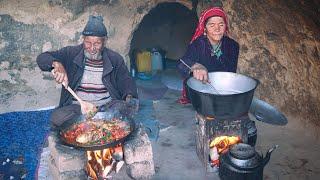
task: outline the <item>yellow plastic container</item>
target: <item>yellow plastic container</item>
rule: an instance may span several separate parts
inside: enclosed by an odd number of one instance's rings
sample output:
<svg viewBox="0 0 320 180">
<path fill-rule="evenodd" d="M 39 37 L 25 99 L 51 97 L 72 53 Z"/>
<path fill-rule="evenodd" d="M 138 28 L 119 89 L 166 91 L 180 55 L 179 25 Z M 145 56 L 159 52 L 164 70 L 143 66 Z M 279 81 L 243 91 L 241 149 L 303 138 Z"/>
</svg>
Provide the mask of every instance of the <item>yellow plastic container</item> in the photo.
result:
<svg viewBox="0 0 320 180">
<path fill-rule="evenodd" d="M 142 52 L 138 52 L 136 56 L 136 60 L 137 70 L 139 72 L 151 72 L 152 68 L 151 57 L 151 53 L 148 51 L 140 51 Z"/>
</svg>

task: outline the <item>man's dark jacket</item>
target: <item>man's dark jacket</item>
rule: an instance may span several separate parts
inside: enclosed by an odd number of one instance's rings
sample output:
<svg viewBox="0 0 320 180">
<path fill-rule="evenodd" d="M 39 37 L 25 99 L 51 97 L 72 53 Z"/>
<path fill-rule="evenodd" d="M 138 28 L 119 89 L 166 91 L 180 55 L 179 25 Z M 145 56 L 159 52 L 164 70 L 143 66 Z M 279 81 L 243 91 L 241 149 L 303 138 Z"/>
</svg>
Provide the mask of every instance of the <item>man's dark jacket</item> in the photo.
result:
<svg viewBox="0 0 320 180">
<path fill-rule="evenodd" d="M 112 99 L 124 100 L 127 95 L 130 94 L 137 99 L 137 90 L 136 85 L 134 81 L 130 76 L 127 68 L 122 57 L 117 53 L 107 48 L 104 48 L 102 53 L 103 63 L 103 70 L 102 81 L 105 86 L 108 90 Z M 84 69 L 84 53 L 83 44 L 76 46 L 68 46 L 61 49 L 57 51 L 49 52 L 45 52 L 41 54 L 37 57 L 37 63 L 41 70 L 46 71 L 51 71 L 53 61 L 57 61 L 63 64 L 63 65 L 66 70 L 69 82 L 69 86 L 73 89 L 77 89 L 81 81 L 83 75 Z M 72 100 L 71 94 L 64 88 L 62 88 L 60 100 L 59 107 L 71 104 Z"/>
</svg>

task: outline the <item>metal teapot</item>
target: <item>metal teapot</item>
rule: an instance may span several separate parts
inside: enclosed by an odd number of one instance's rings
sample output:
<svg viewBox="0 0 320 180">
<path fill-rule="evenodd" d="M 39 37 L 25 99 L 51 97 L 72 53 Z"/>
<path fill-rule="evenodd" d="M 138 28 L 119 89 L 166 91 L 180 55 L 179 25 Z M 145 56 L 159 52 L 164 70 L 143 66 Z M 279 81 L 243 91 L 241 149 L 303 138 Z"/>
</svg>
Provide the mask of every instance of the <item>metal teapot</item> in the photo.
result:
<svg viewBox="0 0 320 180">
<path fill-rule="evenodd" d="M 231 147 L 228 152 L 220 156 L 219 161 L 220 159 L 219 174 L 221 180 L 263 180 L 263 169 L 265 165 L 269 162 L 271 154 L 279 145 L 275 145 L 273 148 L 269 149 L 264 157 L 257 152 L 256 152 L 255 148 L 247 144 L 240 143 Z"/>
</svg>

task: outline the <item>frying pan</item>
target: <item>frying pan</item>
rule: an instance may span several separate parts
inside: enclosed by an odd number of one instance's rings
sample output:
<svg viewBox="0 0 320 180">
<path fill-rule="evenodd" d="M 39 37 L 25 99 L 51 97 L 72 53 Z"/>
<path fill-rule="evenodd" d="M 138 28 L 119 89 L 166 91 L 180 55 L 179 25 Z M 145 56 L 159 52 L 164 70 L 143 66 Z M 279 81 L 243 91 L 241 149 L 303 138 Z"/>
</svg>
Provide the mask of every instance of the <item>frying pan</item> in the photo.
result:
<svg viewBox="0 0 320 180">
<path fill-rule="evenodd" d="M 120 139 L 111 142 L 107 142 L 103 144 L 95 145 L 82 144 L 80 143 L 67 141 L 63 136 L 63 132 L 64 133 L 69 130 L 76 125 L 86 121 L 86 117 L 83 115 L 81 115 L 77 118 L 64 122 L 59 128 L 59 135 L 60 139 L 64 145 L 70 146 L 75 148 L 89 151 L 98 150 L 104 149 L 116 146 L 117 144 L 122 143 L 128 138 L 131 136 L 132 132 L 136 131 L 135 130 L 135 123 L 133 119 L 132 118 L 123 116 L 116 113 L 104 112 L 99 112 L 92 118 L 93 122 L 95 120 L 102 120 L 109 121 L 113 118 L 117 118 L 123 121 L 126 121 L 130 126 L 130 133 L 126 136 Z"/>
</svg>

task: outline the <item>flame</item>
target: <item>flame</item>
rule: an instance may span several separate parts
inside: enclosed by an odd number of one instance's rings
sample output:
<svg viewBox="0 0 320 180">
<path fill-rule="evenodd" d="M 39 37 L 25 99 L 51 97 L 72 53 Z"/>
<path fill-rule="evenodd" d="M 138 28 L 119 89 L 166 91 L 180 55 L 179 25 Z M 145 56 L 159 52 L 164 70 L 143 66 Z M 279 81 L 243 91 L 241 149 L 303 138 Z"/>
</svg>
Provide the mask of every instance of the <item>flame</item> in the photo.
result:
<svg viewBox="0 0 320 180">
<path fill-rule="evenodd" d="M 219 155 L 222 151 L 223 152 L 228 149 L 231 145 L 239 143 L 241 140 L 239 136 L 219 136 L 212 140 L 209 146 L 210 148 L 217 147 L 217 148 Z"/>
<path fill-rule="evenodd" d="M 214 138 L 210 143 L 209 148 L 210 146 L 210 156 L 211 164 L 214 166 L 218 166 L 219 164 L 219 155 L 222 153 L 226 152 L 229 148 L 230 146 L 241 142 L 241 140 L 239 136 L 221 136 Z"/>
<path fill-rule="evenodd" d="M 101 177 L 102 178 L 107 178 L 111 171 L 116 167 L 113 166 L 118 164 L 117 163 L 112 157 L 112 156 L 115 152 L 119 153 L 123 153 L 122 147 L 123 146 L 119 145 L 115 147 L 92 151 L 87 151 L 87 158 L 88 160 L 86 168 L 87 173 L 91 180 L 92 179 L 97 180 Z"/>
</svg>

